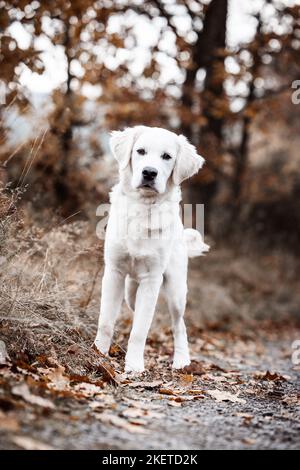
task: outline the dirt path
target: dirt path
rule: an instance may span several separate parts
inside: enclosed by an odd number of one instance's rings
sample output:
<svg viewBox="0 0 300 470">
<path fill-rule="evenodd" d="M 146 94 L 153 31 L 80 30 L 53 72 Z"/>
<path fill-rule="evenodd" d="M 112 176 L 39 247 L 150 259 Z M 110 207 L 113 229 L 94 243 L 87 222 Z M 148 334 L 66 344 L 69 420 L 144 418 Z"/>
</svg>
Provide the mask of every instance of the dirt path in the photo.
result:
<svg viewBox="0 0 300 470">
<path fill-rule="evenodd" d="M 1 404 L 5 411 L 6 421 L 2 419 L 0 444 L 2 448 L 15 448 L 45 444 L 58 449 L 219 449 L 249 449 L 295 449 L 300 447 L 300 386 L 299 373 L 289 357 L 291 340 L 254 342 L 237 340 L 235 345 L 230 345 L 216 334 L 206 337 L 206 344 L 211 346 L 203 356 L 198 357 L 198 362 L 193 362 L 193 369 L 181 374 L 172 374 L 166 366 L 164 372 L 152 371 L 142 377 L 128 380 L 123 376 L 120 385 L 116 387 L 109 385 L 99 394 L 78 398 L 52 395 L 51 400 L 55 405 L 54 409 L 29 403 L 24 395 L 15 393 L 15 403 L 4 393 L 1 397 Z M 236 360 L 242 349 L 245 355 L 245 359 Z M 29 442 L 18 440 L 20 436 L 29 438 Z M 17 379 L 10 376 L 10 385 Z M 219 360 L 221 349 L 223 359 Z M 276 374 L 268 372 L 276 369 Z M 290 339 L 294 338 L 295 330 Z M 193 349 L 195 355 L 195 343 Z"/>
</svg>

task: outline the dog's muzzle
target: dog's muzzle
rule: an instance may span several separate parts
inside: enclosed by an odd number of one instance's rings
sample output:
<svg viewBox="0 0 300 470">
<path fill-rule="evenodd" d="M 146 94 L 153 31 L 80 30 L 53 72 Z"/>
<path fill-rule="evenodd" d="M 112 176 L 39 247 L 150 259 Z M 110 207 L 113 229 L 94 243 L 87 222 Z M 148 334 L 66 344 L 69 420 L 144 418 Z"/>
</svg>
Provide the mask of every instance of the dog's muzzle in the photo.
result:
<svg viewBox="0 0 300 470">
<path fill-rule="evenodd" d="M 140 188 L 147 188 L 155 190 L 155 182 L 158 172 L 155 168 L 151 167 L 145 167 L 142 171 L 142 179 L 141 183 Z"/>
</svg>

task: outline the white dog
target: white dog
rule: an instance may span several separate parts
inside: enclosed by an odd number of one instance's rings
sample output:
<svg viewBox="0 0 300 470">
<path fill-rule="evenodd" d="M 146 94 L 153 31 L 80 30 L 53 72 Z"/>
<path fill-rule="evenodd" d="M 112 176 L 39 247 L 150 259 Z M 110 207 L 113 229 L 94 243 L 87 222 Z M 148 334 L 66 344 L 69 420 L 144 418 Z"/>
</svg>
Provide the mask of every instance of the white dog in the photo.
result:
<svg viewBox="0 0 300 470">
<path fill-rule="evenodd" d="M 204 159 L 196 153 L 195 147 L 190 144 L 185 137 L 160 128 L 137 126 L 113 132 L 110 143 L 113 154 L 119 164 L 120 182 L 113 189 L 111 196 L 111 208 L 107 228 L 105 244 L 105 270 L 102 282 L 102 293 L 100 314 L 95 346 L 103 355 L 108 353 L 112 339 L 115 321 L 120 310 L 124 295 L 127 304 L 133 312 L 133 324 L 129 340 L 125 363 L 125 372 L 140 372 L 144 370 L 144 349 L 149 329 L 151 325 L 160 289 L 162 287 L 171 314 L 174 338 L 174 349 L 173 368 L 178 369 L 190 364 L 190 360 L 184 316 L 187 290 L 187 257 L 198 256 L 209 249 L 198 231 L 191 229 L 184 230 L 180 216 L 179 205 L 181 198 L 180 183 L 194 174 L 203 166 Z"/>
</svg>

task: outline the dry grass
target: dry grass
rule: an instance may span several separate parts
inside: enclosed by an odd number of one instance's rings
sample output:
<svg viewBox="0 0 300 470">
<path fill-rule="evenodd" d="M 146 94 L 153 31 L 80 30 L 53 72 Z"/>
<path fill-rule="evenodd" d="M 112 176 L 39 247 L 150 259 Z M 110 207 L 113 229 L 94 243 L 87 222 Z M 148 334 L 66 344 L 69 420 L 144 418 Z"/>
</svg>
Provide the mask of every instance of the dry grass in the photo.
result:
<svg viewBox="0 0 300 470">
<path fill-rule="evenodd" d="M 93 361 L 99 363 L 99 358 L 91 348 L 97 322 L 100 275 L 102 264 L 102 245 L 91 232 L 89 224 L 82 222 L 59 224 L 54 218 L 47 224 L 47 228 L 35 226 L 30 220 L 29 216 L 16 210 L 15 201 L 3 193 L 1 198 L 0 293 L 0 314 L 1 336 L 5 341 L 11 357 L 24 357 L 32 363 L 39 356 L 50 355 L 75 373 L 85 373 L 93 368 Z"/>
</svg>

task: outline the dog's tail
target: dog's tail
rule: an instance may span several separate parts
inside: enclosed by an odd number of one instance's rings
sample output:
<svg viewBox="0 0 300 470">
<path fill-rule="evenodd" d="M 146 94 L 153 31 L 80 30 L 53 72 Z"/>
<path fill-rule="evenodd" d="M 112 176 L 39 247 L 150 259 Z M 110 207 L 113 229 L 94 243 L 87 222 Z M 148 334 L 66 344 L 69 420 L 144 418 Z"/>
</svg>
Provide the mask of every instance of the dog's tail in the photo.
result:
<svg viewBox="0 0 300 470">
<path fill-rule="evenodd" d="M 202 236 L 197 230 L 193 229 L 185 229 L 184 231 L 184 235 L 186 242 L 188 253 L 188 257 L 191 258 L 203 255 L 204 254 L 209 251 L 210 247 L 210 246 L 204 243 Z"/>
</svg>

